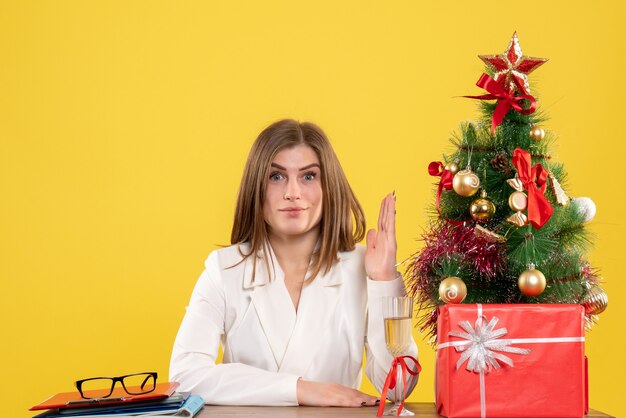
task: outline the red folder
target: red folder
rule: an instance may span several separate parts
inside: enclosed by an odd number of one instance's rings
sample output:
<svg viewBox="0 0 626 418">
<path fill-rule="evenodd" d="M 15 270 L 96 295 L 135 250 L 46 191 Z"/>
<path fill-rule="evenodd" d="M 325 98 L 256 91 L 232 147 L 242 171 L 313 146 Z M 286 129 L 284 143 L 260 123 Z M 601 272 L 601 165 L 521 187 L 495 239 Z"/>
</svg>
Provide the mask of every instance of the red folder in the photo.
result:
<svg viewBox="0 0 626 418">
<path fill-rule="evenodd" d="M 136 395 L 130 395 L 121 387 L 116 386 L 111 395 L 107 398 L 101 398 L 101 400 L 95 400 L 83 399 L 78 391 L 72 392 L 59 393 L 36 405 L 30 408 L 31 411 L 37 410 L 71 408 L 95 406 L 114 405 L 125 404 L 143 401 L 165 399 L 172 395 L 180 384 L 177 382 L 166 382 L 157 384 L 154 391 L 146 394 Z M 90 391 L 85 391 L 85 395 L 89 397 L 98 398 L 99 393 L 105 393 L 109 390 L 94 390 Z"/>
</svg>

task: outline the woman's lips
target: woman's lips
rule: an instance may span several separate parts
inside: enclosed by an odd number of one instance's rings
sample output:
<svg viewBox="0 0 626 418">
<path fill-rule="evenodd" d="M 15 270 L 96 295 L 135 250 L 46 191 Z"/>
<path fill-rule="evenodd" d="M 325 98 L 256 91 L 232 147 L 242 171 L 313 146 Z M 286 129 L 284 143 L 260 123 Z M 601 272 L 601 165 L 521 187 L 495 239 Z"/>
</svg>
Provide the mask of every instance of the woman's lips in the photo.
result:
<svg viewBox="0 0 626 418">
<path fill-rule="evenodd" d="M 279 209 L 279 211 L 284 212 L 289 216 L 296 216 L 306 210 L 306 208 L 298 207 L 291 207 L 287 208 Z"/>
</svg>

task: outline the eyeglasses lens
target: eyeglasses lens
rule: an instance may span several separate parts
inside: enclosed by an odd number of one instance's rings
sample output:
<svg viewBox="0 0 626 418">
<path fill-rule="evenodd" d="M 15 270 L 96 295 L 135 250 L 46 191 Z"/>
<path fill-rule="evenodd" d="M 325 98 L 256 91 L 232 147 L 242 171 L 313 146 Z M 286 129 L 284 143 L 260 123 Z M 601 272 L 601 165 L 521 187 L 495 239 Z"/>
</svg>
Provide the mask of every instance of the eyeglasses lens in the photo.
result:
<svg viewBox="0 0 626 418">
<path fill-rule="evenodd" d="M 104 398 L 109 396 L 112 392 L 113 383 L 113 379 L 107 378 L 96 378 L 92 379 L 88 379 L 83 381 L 81 385 L 81 389 L 83 397 L 89 399 L 100 398 Z"/>
<path fill-rule="evenodd" d="M 148 393 L 154 390 L 156 385 L 156 380 L 154 375 L 146 373 L 141 373 L 143 374 L 138 374 L 125 376 L 123 380 L 123 384 L 126 390 L 130 394 L 139 394 Z"/>
</svg>

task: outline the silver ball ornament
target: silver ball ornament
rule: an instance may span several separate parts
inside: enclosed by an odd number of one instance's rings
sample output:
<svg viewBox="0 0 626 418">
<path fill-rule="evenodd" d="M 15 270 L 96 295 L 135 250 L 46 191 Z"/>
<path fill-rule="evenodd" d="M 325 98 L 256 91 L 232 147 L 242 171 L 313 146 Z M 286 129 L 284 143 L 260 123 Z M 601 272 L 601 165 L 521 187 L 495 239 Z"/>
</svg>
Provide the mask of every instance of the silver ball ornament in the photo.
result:
<svg viewBox="0 0 626 418">
<path fill-rule="evenodd" d="M 596 213 L 596 206 L 592 199 L 585 197 L 579 197 L 575 198 L 572 198 L 572 202 L 577 208 L 580 214 L 584 217 L 584 221 L 588 222 L 592 221 L 595 217 Z"/>
<path fill-rule="evenodd" d="M 593 285 L 588 291 L 583 300 L 581 304 L 584 308 L 586 314 L 597 315 L 603 312 L 607 308 L 608 304 L 608 296 L 604 290 L 598 285 Z"/>
</svg>

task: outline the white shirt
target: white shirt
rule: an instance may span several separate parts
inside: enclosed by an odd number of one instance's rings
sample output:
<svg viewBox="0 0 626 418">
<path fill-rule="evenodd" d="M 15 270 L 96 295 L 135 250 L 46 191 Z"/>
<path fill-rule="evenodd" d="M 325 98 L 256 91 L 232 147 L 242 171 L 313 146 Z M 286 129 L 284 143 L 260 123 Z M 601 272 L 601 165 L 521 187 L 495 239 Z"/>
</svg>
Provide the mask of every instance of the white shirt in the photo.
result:
<svg viewBox="0 0 626 418">
<path fill-rule="evenodd" d="M 402 278 L 387 282 L 368 279 L 364 269 L 364 247 L 359 245 L 354 251 L 338 253 L 339 260 L 327 274 L 320 274 L 302 289 L 297 313 L 284 282 L 284 275 L 274 255 L 269 259 L 274 278 L 270 279 L 261 252 L 257 257 L 256 277 L 252 280 L 252 257 L 237 265 L 243 258 L 236 245 L 212 252 L 205 263 L 205 268 L 196 285 L 174 344 L 170 366 L 170 380 L 180 382 L 179 391 L 190 391 L 202 396 L 206 403 L 218 405 L 298 405 L 296 387 L 297 379 L 336 383 L 359 389 L 364 346 L 366 352 L 366 374 L 377 389 L 381 391 L 393 358 L 386 349 L 381 297 L 386 296 L 404 296 L 406 292 Z M 220 341 L 224 352 L 222 364 L 215 364 Z M 406 354 L 417 357 L 417 348 L 414 341 Z M 415 386 L 418 378 L 411 378 L 407 393 Z M 246 254 L 249 249 L 245 244 L 241 249 Z"/>
</svg>

